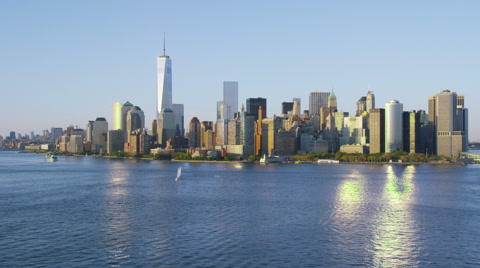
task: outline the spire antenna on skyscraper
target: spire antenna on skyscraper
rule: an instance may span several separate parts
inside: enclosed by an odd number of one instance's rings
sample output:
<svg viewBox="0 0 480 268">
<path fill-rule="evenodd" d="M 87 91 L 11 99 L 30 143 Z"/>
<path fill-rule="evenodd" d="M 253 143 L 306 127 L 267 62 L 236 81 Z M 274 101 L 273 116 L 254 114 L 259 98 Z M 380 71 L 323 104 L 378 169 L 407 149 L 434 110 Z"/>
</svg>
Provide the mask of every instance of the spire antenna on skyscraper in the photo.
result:
<svg viewBox="0 0 480 268">
<path fill-rule="evenodd" d="M 163 56 L 166 56 L 166 46 L 165 35 L 165 31 L 164 33 L 163 48 Z"/>
</svg>

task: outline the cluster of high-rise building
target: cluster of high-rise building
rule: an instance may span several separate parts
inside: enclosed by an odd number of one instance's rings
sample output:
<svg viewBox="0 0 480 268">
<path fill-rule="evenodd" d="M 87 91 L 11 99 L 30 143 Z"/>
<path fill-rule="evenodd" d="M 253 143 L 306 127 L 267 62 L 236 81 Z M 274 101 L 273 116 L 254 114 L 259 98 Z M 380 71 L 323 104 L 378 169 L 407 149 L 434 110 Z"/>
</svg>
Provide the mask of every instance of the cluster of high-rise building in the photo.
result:
<svg viewBox="0 0 480 268">
<path fill-rule="evenodd" d="M 111 119 L 110 126 L 104 117 L 100 117 L 93 121 L 88 121 L 86 130 L 70 127 L 65 132 L 60 128 L 52 128 L 50 133 L 43 133 L 51 140 L 55 141 L 59 150 L 73 152 L 126 152 L 130 154 L 165 153 L 172 153 L 176 151 L 188 151 L 197 155 L 221 154 L 237 157 L 248 157 L 252 155 L 290 155 L 314 152 L 380 153 L 402 151 L 412 153 L 421 153 L 451 156 L 459 156 L 462 151 L 467 151 L 468 139 L 468 111 L 464 105 L 464 96 L 451 91 L 445 90 L 428 98 L 428 115 L 424 110 L 412 111 L 403 111 L 403 104 L 396 100 L 389 101 L 383 108 L 376 107 L 374 93 L 369 91 L 357 101 L 355 115 L 351 117 L 348 112 L 339 111 L 336 96 L 333 89 L 329 92 L 310 92 L 308 98 L 308 110 L 301 111 L 301 98 L 281 102 L 281 114 L 268 117 L 267 98 L 249 98 L 239 107 L 239 83 L 235 81 L 223 81 L 223 99 L 217 102 L 217 115 L 215 121 L 200 121 L 196 116 L 189 121 L 187 134 L 184 125 L 184 104 L 174 104 L 172 86 L 172 64 L 164 49 L 163 55 L 157 58 L 157 95 L 156 116 L 148 132 L 146 128 L 144 111 L 129 102 L 115 103 L 111 106 Z"/>
</svg>

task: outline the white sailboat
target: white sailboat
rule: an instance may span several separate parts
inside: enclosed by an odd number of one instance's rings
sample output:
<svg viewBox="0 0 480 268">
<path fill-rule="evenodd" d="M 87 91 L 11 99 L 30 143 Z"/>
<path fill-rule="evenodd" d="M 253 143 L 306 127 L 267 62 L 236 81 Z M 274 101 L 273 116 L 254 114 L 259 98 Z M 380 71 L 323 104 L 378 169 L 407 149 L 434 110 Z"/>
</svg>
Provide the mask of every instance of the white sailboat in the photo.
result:
<svg viewBox="0 0 480 268">
<path fill-rule="evenodd" d="M 181 167 L 179 167 L 177 171 L 177 176 L 175 180 L 178 181 L 180 179 L 181 173 Z"/>
</svg>

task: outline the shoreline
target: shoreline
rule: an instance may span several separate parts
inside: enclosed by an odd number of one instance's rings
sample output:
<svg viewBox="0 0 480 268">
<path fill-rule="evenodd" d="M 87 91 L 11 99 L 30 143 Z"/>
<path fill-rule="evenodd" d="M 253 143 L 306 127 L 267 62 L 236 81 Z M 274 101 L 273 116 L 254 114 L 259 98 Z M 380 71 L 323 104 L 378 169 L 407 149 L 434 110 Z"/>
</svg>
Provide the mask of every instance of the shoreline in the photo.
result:
<svg viewBox="0 0 480 268">
<path fill-rule="evenodd" d="M 396 165 L 461 165 L 476 164 L 480 164 L 478 161 L 474 162 L 467 163 L 461 162 L 367 162 L 363 161 L 353 162 L 345 162 L 345 161 L 337 163 L 320 163 L 316 161 L 286 161 L 275 163 L 261 163 L 257 161 L 241 160 L 225 161 L 211 160 L 213 161 L 205 160 L 186 160 L 166 159 L 144 158 L 114 156 L 85 155 L 63 154 L 56 154 L 61 156 L 90 157 L 94 157 L 116 159 L 144 160 L 157 161 L 187 162 L 196 163 L 227 163 L 231 164 L 240 163 L 265 164 L 308 164 L 331 165 L 347 164 L 352 165 L 352 164 L 369 165 L 387 165 L 391 164 Z M 23 153 L 46 154 L 45 152 L 23 152 Z"/>
</svg>

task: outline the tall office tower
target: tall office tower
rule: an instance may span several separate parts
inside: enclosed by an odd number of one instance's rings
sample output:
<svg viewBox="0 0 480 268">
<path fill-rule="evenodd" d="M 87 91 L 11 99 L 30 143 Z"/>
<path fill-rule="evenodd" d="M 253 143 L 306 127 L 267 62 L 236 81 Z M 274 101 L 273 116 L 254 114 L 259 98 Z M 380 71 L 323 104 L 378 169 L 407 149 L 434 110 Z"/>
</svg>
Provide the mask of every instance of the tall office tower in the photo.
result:
<svg viewBox="0 0 480 268">
<path fill-rule="evenodd" d="M 262 107 L 262 111 L 263 113 L 262 118 L 266 118 L 267 110 L 267 100 L 264 98 L 259 97 L 257 98 L 248 98 L 246 101 L 246 111 L 249 115 L 254 116 L 255 120 L 258 120 L 258 111 L 260 106 Z"/>
<path fill-rule="evenodd" d="M 88 142 L 92 142 L 92 138 L 93 126 L 95 121 L 88 121 L 86 127 L 86 141 Z"/>
<path fill-rule="evenodd" d="M 370 112 L 371 109 L 375 109 L 375 97 L 372 91 L 368 91 L 367 93 L 366 100 L 366 111 L 369 112 Z"/>
<path fill-rule="evenodd" d="M 123 104 L 119 102 L 115 103 L 114 102 L 111 106 L 111 122 L 110 126 L 111 130 L 115 130 L 122 129 L 122 108 Z"/>
<path fill-rule="evenodd" d="M 390 152 L 401 151 L 403 148 L 403 120 L 402 122 L 403 105 L 396 100 L 393 100 L 385 104 L 385 152 Z"/>
<path fill-rule="evenodd" d="M 282 114 L 288 114 L 288 113 L 293 111 L 293 102 L 282 102 Z"/>
<path fill-rule="evenodd" d="M 363 114 L 363 112 L 367 110 L 367 98 L 364 96 L 363 96 L 357 101 L 356 106 L 356 116 L 359 116 Z"/>
<path fill-rule="evenodd" d="M 9 138 L 12 140 L 15 140 L 16 139 L 16 135 L 15 131 L 11 131 L 9 134 Z M 53 128 L 52 129 L 53 131 Z"/>
<path fill-rule="evenodd" d="M 293 98 L 293 115 L 301 116 L 301 98 Z"/>
<path fill-rule="evenodd" d="M 132 131 L 139 129 L 142 131 L 145 127 L 145 118 L 144 113 L 138 106 L 134 106 L 127 112 L 126 121 L 126 132 L 129 133 Z"/>
<path fill-rule="evenodd" d="M 157 113 L 156 118 L 158 118 L 164 109 L 173 109 L 172 100 L 172 70 L 171 61 L 169 56 L 165 55 L 165 42 L 164 44 L 163 55 L 157 58 Z"/>
<path fill-rule="evenodd" d="M 29 138 L 33 140 L 34 138 L 35 140 L 35 136 L 33 131 L 31 131 L 30 135 L 31 137 Z"/>
<path fill-rule="evenodd" d="M 428 123 L 428 114 L 423 110 L 418 110 L 418 112 L 420 116 L 420 122 L 421 124 L 425 124 Z"/>
<path fill-rule="evenodd" d="M 229 122 L 228 120 L 227 135 L 227 145 L 240 145 L 240 128 L 239 121 L 237 120 L 230 120 Z"/>
<path fill-rule="evenodd" d="M 468 110 L 464 106 L 464 96 L 460 94 L 460 102 L 457 93 L 445 90 L 429 98 L 429 121 L 433 124 L 435 140 L 433 143 L 437 145 L 432 149 L 436 150 L 436 155 L 454 156 L 458 157 L 462 151 L 466 151 L 468 144 Z"/>
<path fill-rule="evenodd" d="M 234 114 L 238 112 L 239 111 L 238 106 L 238 82 L 234 81 L 224 81 L 223 84 L 223 99 L 224 119 L 225 119 L 229 120 L 234 119 Z"/>
<path fill-rule="evenodd" d="M 175 124 L 176 132 L 175 136 L 183 137 L 185 136 L 184 119 L 184 105 L 182 104 L 173 104 L 173 109 L 172 109 L 175 116 Z"/>
<path fill-rule="evenodd" d="M 169 139 L 175 137 L 176 131 L 177 131 L 175 121 L 175 116 L 172 109 L 167 108 L 162 110 L 158 118 L 158 129 L 157 134 L 158 132 L 157 143 L 158 143 L 165 147 Z"/>
<path fill-rule="evenodd" d="M 337 99 L 335 94 L 334 93 L 333 88 L 328 98 L 328 101 L 327 105 L 331 112 L 336 112 L 337 110 Z"/>
<path fill-rule="evenodd" d="M 121 112 L 121 129 L 126 131 L 127 129 L 127 115 L 128 111 L 129 111 L 135 106 L 128 101 L 123 104 L 122 103 Z"/>
<path fill-rule="evenodd" d="M 93 122 L 92 135 L 92 150 L 96 151 L 98 153 L 105 152 L 107 148 L 107 139 L 108 123 L 105 118 L 101 117 L 99 117 Z"/>
<path fill-rule="evenodd" d="M 126 140 L 127 135 L 126 131 L 125 131 L 121 129 L 116 129 L 118 130 L 109 130 L 107 133 L 107 153 L 112 154 L 110 153 L 117 152 L 123 152 L 124 150 L 124 144 Z"/>
<path fill-rule="evenodd" d="M 255 118 L 252 116 L 248 115 L 245 111 L 244 107 L 242 105 L 242 108 L 240 112 L 240 144 L 243 145 L 243 156 L 246 157 L 250 157 L 248 156 L 254 155 L 255 151 Z"/>
<path fill-rule="evenodd" d="M 51 137 L 53 142 L 54 142 L 63 135 L 63 131 L 62 128 L 51 128 Z"/>
<path fill-rule="evenodd" d="M 262 155 L 263 147 L 262 143 L 263 129 L 262 123 L 263 119 L 263 113 L 262 108 L 260 105 L 258 113 L 259 117 L 257 121 L 256 120 L 255 137 L 255 156 L 260 156 Z"/>
<path fill-rule="evenodd" d="M 157 119 L 156 121 L 155 118 L 152 122 L 152 126 L 151 135 L 153 140 L 151 141 L 155 142 L 156 140 L 157 135 L 158 131 Z"/>
<path fill-rule="evenodd" d="M 309 112 L 310 116 L 313 115 L 319 115 L 320 113 L 320 108 L 324 106 L 328 106 L 328 99 L 330 95 L 330 92 L 310 92 L 309 95 Z"/>
<path fill-rule="evenodd" d="M 465 102 L 464 95 L 457 95 L 457 104 L 456 129 L 458 129 L 463 132 L 463 137 L 462 152 L 464 152 L 468 151 L 468 141 L 469 143 L 468 136 L 468 110 L 465 106 Z"/>
<path fill-rule="evenodd" d="M 224 110 L 224 106 L 223 101 L 217 101 L 217 120 L 224 119 L 225 119 Z"/>
<path fill-rule="evenodd" d="M 189 138 L 188 136 L 189 142 L 189 147 L 192 148 L 201 148 L 201 124 L 198 118 L 197 117 L 193 117 L 190 122 L 189 125 Z"/>
<path fill-rule="evenodd" d="M 370 153 L 385 153 L 385 109 L 372 109 L 370 112 L 369 121 L 368 126 L 369 124 L 369 135 Z"/>
<path fill-rule="evenodd" d="M 219 119 L 215 124 L 215 145 L 219 145 L 219 146 L 223 145 L 227 145 L 228 137 L 228 120 L 223 119 Z"/>
<path fill-rule="evenodd" d="M 421 115 L 420 110 L 419 112 L 413 111 L 406 111 L 402 113 L 403 119 L 403 151 L 410 153 L 425 153 L 424 145 L 426 144 L 426 141 L 422 141 L 421 132 L 420 133 L 421 125 L 420 119 Z"/>
</svg>

